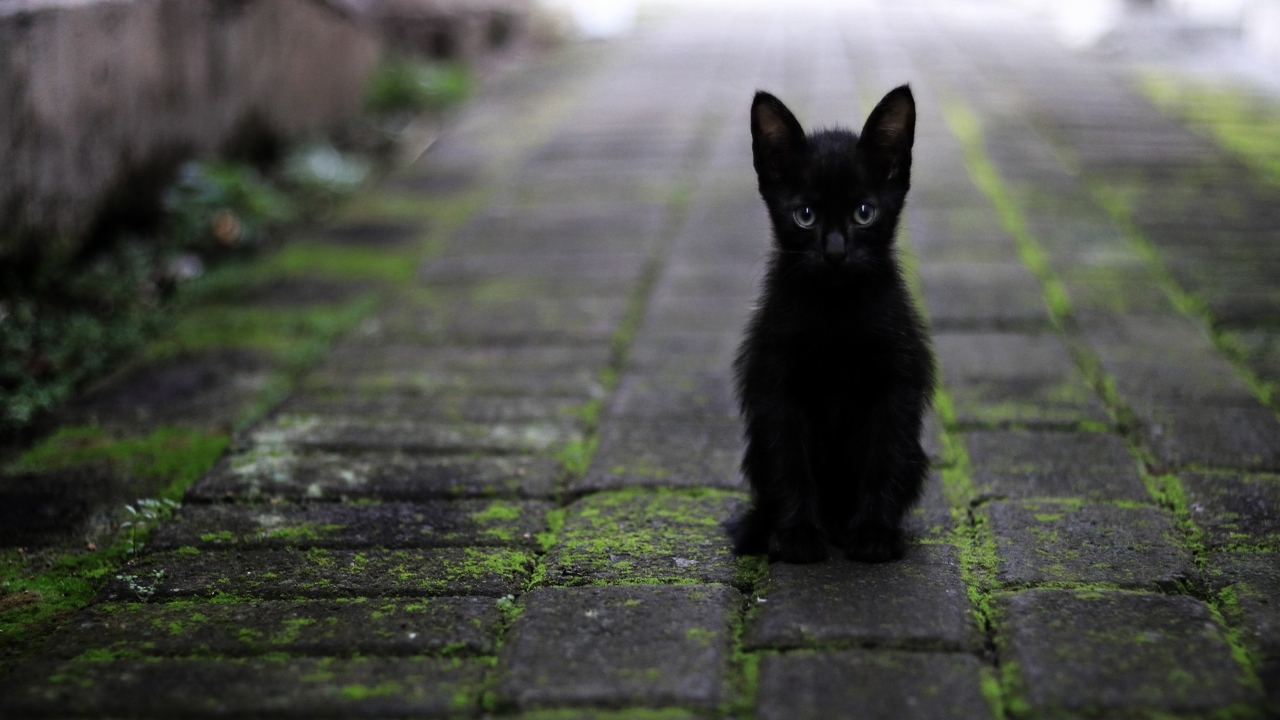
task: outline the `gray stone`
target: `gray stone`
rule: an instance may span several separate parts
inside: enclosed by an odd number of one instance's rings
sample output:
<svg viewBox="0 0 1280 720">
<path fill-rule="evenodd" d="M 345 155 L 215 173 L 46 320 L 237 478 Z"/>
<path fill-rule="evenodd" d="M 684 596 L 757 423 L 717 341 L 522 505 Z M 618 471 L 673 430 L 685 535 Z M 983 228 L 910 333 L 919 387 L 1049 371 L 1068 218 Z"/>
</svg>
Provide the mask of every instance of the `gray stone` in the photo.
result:
<svg viewBox="0 0 1280 720">
<path fill-rule="evenodd" d="M 739 593 L 721 585 L 678 585 L 674 586 L 615 586 L 576 588 L 549 588 L 532 591 L 524 599 L 524 610 L 510 632 L 500 655 L 502 671 L 497 692 L 502 704 L 520 709 L 567 706 L 688 706 L 712 708 L 720 701 L 724 674 L 728 670 L 731 624 L 741 601 Z"/>
<path fill-rule="evenodd" d="M 1213 548 L 1253 548 L 1261 546 L 1271 549 L 1280 548 L 1280 476 L 1226 472 L 1185 472 L 1181 476 L 1191 518 L 1203 530 L 1206 545 Z"/>
<path fill-rule="evenodd" d="M 648 421 L 693 421 L 705 419 L 732 422 L 739 418 L 738 404 L 734 396 L 733 381 L 727 369 L 716 372 L 692 372 L 677 368 L 660 372 L 629 373 L 622 379 L 611 400 L 610 415 L 617 417 L 635 418 Z"/>
<path fill-rule="evenodd" d="M 1213 468 L 1280 471 L 1280 423 L 1271 409 L 1256 402 L 1246 406 L 1218 406 L 1201 403 L 1153 408 L 1140 427 L 1146 441 L 1164 468 Z"/>
<path fill-rule="evenodd" d="M 1238 553 L 1219 552 L 1206 555 L 1204 575 L 1208 585 L 1219 592 L 1220 604 L 1228 622 L 1241 630 L 1240 637 L 1246 646 L 1260 657 L 1269 660 L 1280 659 L 1280 555 L 1273 553 L 1245 552 Z M 1272 684 L 1268 690 L 1274 696 L 1280 688 L 1280 684 Z"/>
<path fill-rule="evenodd" d="M 458 548 L 349 551 L 315 548 L 306 551 L 268 550 L 247 552 L 201 551 L 193 548 L 149 555 L 118 570 L 98 595 L 99 601 L 133 602 L 185 597 L 290 599 L 305 598 L 477 595 L 499 597 L 519 592 L 531 571 L 532 557 L 524 552 L 497 548 Z"/>
<path fill-rule="evenodd" d="M 747 646 L 752 649 L 813 647 L 835 644 L 913 649 L 961 650 L 975 648 L 979 643 L 955 548 L 941 544 L 916 544 L 909 547 L 905 560 L 875 565 L 837 560 L 807 565 L 771 564 L 768 583 L 755 600 L 758 612 L 747 633 Z"/>
<path fill-rule="evenodd" d="M 263 446 L 220 461 L 211 472 L 186 491 L 188 501 L 211 502 L 273 498 L 295 501 L 312 500 L 367 499 L 416 501 L 452 497 L 544 497 L 552 495 L 564 469 L 559 461 L 545 456 L 414 456 L 397 453 L 299 453 L 286 446 L 277 447 Z"/>
<path fill-rule="evenodd" d="M 498 600 L 485 597 L 441 597 L 404 600 L 260 601 L 249 603 L 178 602 L 154 604 L 105 604 L 94 606 L 72 618 L 51 637 L 41 655 L 83 659 L 165 657 L 237 657 L 277 653 L 336 656 L 367 655 L 489 655 L 495 651 L 499 626 L 504 616 Z"/>
<path fill-rule="evenodd" d="M 201 549 L 304 549 L 314 547 L 358 549 L 364 547 L 404 548 L 417 547 L 512 546 L 537 546 L 533 535 L 545 529 L 549 503 L 537 501 L 457 500 L 428 503 L 390 503 L 351 505 L 326 503 L 231 505 L 189 505 L 181 510 L 177 518 L 156 530 L 147 546 L 153 550 L 171 550 L 186 546 Z"/>
<path fill-rule="evenodd" d="M 306 451 L 329 452 L 366 452 L 375 451 L 438 455 L 445 454 L 513 454 L 545 452 L 583 437 L 569 422 L 528 421 L 520 423 L 472 424 L 455 421 L 424 422 L 358 417 L 337 417 L 280 415 L 251 434 L 251 441 L 260 446 L 274 448 L 285 445 Z"/>
<path fill-rule="evenodd" d="M 973 655 L 924 652 L 907 652 L 882 650 L 802 654 L 767 655 L 761 659 L 757 717 L 761 720 L 907 720 L 913 718 L 928 720 L 947 718 L 973 720 L 995 717 L 982 692 L 981 664 Z"/>
<path fill-rule="evenodd" d="M 1074 363 L 1069 349 L 1058 336 L 1049 334 L 961 333 L 935 333 L 934 344 L 943 378 L 952 399 L 957 423 L 990 427 L 1007 426 L 1073 427 L 1085 422 L 1103 425 L 1110 423 L 1106 410 Z"/>
<path fill-rule="evenodd" d="M 1117 592 L 1055 590 L 1029 590 L 1004 599 L 997 640 L 1003 665 L 1016 667 L 1017 691 L 1035 711 L 1046 714 L 1074 713 L 1120 717 L 1144 713 L 1212 713 L 1232 705 L 1257 700 L 1256 694 L 1247 684 L 1213 615 L 1203 603 L 1191 597 Z"/>
<path fill-rule="evenodd" d="M 549 283 L 599 283 L 625 293 L 640 277 L 647 255 L 638 252 L 606 254 L 596 253 L 548 253 L 522 253 L 466 255 L 456 256 L 444 255 L 427 261 L 421 268 L 420 279 L 430 285 L 444 287 L 495 280 L 508 284 L 514 281 L 533 280 Z"/>
<path fill-rule="evenodd" d="M 951 263 L 944 265 L 928 265 L 921 268 L 920 274 L 924 289 L 924 297 L 931 325 L 938 330 L 1048 330 L 1052 326 L 1038 281 L 1019 263 Z"/>
<path fill-rule="evenodd" d="M 575 380 L 563 377 L 550 380 L 549 386 L 530 387 L 527 395 L 522 389 L 511 387 L 516 383 L 524 384 L 525 377 L 510 383 L 503 379 L 493 385 L 467 391 L 457 388 L 440 393 L 420 393 L 416 388 L 336 389 L 303 388 L 281 405 L 279 412 L 297 416 L 344 417 L 372 417 L 391 424 L 402 422 L 409 426 L 453 422 L 482 425 L 526 425 L 550 420 L 580 431 L 585 428 L 583 408 L 603 391 L 597 379 L 579 386 Z M 553 391 L 570 391 L 576 395 L 553 395 Z M 500 392 L 507 389 L 516 390 L 521 394 L 512 395 Z"/>
<path fill-rule="evenodd" d="M 75 425 L 97 425 L 107 429 L 139 434 L 164 426 L 190 426 L 197 417 L 199 426 L 233 428 L 253 407 L 261 387 L 270 379 L 275 364 L 267 353 L 247 350 L 214 349 L 188 353 L 127 368 L 97 383 L 85 393 L 56 412 L 59 423 Z"/>
<path fill-rule="evenodd" d="M 1092 500 L 1122 500 L 1145 501 L 1150 497 L 1138 472 L 1137 465 L 1118 436 L 1105 433 L 1072 432 L 978 431 L 962 435 L 971 461 L 973 486 L 981 498 L 1084 498 Z"/>
<path fill-rule="evenodd" d="M 934 470 L 927 475 L 920 500 L 908 513 L 903 521 L 903 528 L 910 537 L 922 540 L 944 540 L 956 525 L 943 491 L 941 473 Z"/>
<path fill-rule="evenodd" d="M 622 319 L 626 309 L 626 297 L 607 297 L 575 296 L 560 298 L 538 297 L 451 302 L 443 305 L 403 305 L 389 309 L 381 319 L 388 337 L 402 342 L 476 344 L 573 343 L 607 342 Z"/>
<path fill-rule="evenodd" d="M 1195 576 L 1195 563 L 1190 553 L 1184 546 L 1170 516 L 1165 511 L 1152 507 L 1123 507 L 1106 504 L 1082 504 L 1078 502 L 1024 502 L 1018 503 L 994 502 L 986 508 L 998 553 L 998 579 L 1003 582 L 1021 585 L 1053 582 L 1072 583 L 1105 583 L 1127 588 L 1158 588 L 1171 591 Z"/>
<path fill-rule="evenodd" d="M 721 524 L 746 508 L 742 494 L 715 490 L 672 491 L 643 489 L 596 493 L 570 504 L 564 524 L 546 557 L 546 584 L 567 585 L 624 582 L 667 583 L 688 581 L 734 584 L 738 564 Z"/>
<path fill-rule="evenodd" d="M 575 492 L 643 486 L 670 487 L 714 487 L 730 489 L 744 489 L 738 470 L 741 454 L 740 425 L 736 422 L 665 423 L 659 424 L 641 423 L 619 418 L 605 423 L 601 430 L 599 445 L 586 476 L 570 487 Z"/>
<path fill-rule="evenodd" d="M 480 687 L 487 665 L 483 660 L 447 659 L 317 659 L 255 660 L 173 659 L 162 662 L 127 660 L 104 662 L 68 662 L 33 665 L 10 677 L 0 693 L 0 714 L 10 717 L 110 717 L 275 716 L 306 718 L 342 716 L 384 716 L 449 717 L 477 712 Z"/>
<path fill-rule="evenodd" d="M 428 229 L 421 223 L 402 220 L 386 219 L 356 219 L 328 225 L 316 233 L 318 239 L 337 245 L 346 246 L 376 248 L 399 247 L 415 244 L 427 234 Z"/>
</svg>

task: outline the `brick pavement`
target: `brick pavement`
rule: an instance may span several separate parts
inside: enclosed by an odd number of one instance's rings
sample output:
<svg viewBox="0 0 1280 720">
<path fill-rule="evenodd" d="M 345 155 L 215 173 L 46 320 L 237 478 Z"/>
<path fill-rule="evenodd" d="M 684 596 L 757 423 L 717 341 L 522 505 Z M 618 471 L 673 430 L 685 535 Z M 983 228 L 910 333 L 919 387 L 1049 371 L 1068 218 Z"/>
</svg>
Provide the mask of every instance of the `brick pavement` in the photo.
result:
<svg viewBox="0 0 1280 720">
<path fill-rule="evenodd" d="M 1112 71 L 1059 48 L 1030 21 L 953 12 L 954 6 L 893 3 L 812 10 L 671 11 L 648 21 L 637 36 L 579 57 L 581 81 L 563 86 L 537 75 L 474 106 L 428 156 L 353 209 L 356 220 L 381 222 L 460 183 L 486 198 L 469 222 L 418 269 L 419 282 L 339 344 L 328 361 L 189 492 L 183 513 L 155 534 L 150 549 L 5 681 L 0 710 L 9 717 L 228 715 L 596 717 L 646 707 L 643 717 L 884 718 L 1263 716 L 1280 710 L 1280 561 L 1280 430 L 1267 388 L 1271 370 L 1232 349 L 1233 331 L 1267 343 L 1276 326 L 1270 268 L 1278 191 L 1149 105 Z M 915 175 L 904 235 L 945 380 L 925 440 L 938 469 L 910 523 L 915 542 L 901 563 L 786 566 L 732 558 L 717 525 L 746 499 L 735 469 L 739 450 L 729 364 L 768 249 L 763 214 L 754 192 L 745 109 L 756 86 L 781 95 L 807 125 L 857 123 L 884 90 L 910 79 L 920 106 Z"/>
</svg>

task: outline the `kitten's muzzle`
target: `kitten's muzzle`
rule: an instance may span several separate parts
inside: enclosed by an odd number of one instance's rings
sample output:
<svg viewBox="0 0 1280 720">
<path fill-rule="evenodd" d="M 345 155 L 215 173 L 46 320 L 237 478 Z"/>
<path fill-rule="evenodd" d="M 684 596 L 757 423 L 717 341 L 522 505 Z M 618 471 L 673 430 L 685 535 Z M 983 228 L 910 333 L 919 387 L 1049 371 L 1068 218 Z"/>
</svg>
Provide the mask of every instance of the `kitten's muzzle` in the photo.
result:
<svg viewBox="0 0 1280 720">
<path fill-rule="evenodd" d="M 832 232 L 826 235 L 824 242 L 824 257 L 827 262 L 831 264 L 840 264 L 845 260 L 846 252 L 846 241 L 842 234 L 838 232 Z"/>
</svg>

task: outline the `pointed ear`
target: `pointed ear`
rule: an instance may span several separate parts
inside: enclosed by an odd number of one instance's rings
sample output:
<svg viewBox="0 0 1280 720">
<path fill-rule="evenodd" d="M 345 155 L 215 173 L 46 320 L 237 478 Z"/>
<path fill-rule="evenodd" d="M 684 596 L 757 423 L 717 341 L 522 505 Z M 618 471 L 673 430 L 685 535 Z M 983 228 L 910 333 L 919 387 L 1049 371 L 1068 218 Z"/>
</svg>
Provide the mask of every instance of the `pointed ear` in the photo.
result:
<svg viewBox="0 0 1280 720">
<path fill-rule="evenodd" d="M 762 186 L 775 184 L 794 175 L 798 170 L 807 152 L 807 141 L 803 130 L 798 121 L 782 102 L 772 95 L 762 91 L 755 94 L 751 110 L 751 129 L 754 166 Z"/>
<path fill-rule="evenodd" d="M 892 179 L 910 169 L 916 115 L 914 99 L 910 89 L 906 84 L 889 92 L 872 111 L 865 124 L 857 146 L 859 153 L 868 158 L 873 166 L 883 169 L 886 179 Z"/>
</svg>

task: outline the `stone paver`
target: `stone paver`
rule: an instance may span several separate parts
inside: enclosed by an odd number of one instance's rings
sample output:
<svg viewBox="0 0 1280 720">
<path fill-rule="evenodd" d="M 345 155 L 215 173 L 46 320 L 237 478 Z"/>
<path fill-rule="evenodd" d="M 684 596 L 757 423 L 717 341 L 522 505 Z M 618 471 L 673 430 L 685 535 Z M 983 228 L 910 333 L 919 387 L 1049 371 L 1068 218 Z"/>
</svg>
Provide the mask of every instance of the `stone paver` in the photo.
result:
<svg viewBox="0 0 1280 720">
<path fill-rule="evenodd" d="M 972 720 L 994 716 L 981 691 L 980 662 L 974 656 L 965 654 L 854 651 L 829 653 L 770 655 L 762 660 L 760 670 L 760 720 L 780 720 L 857 719 L 878 720 L 952 718 Z"/>
<path fill-rule="evenodd" d="M 0 717 L 197 716 L 593 717 L 839 718 L 1259 716 L 1279 712 L 1280 425 L 1266 383 L 1280 379 L 1279 192 L 1228 152 L 1144 100 L 1124 69 L 1059 46 L 1046 26 L 988 3 L 977 21 L 956 4 L 876 1 L 800 8 L 675 6 L 646 15 L 630 38 L 554 50 L 462 109 L 428 153 L 304 234 L 355 264 L 410 255 L 390 286 L 328 272 L 253 286 L 245 303 L 282 315 L 378 293 L 382 305 L 337 340 L 275 408 L 264 408 L 127 564 L 102 576 L 96 597 L 0 682 Z M 731 366 L 769 251 L 769 229 L 755 186 L 745 108 L 757 87 L 777 93 L 808 127 L 859 123 L 886 89 L 910 81 L 918 107 L 911 196 L 899 240 L 933 332 L 943 393 L 921 437 L 933 465 L 921 500 L 904 521 L 911 543 L 903 561 L 873 565 L 834 560 L 805 567 L 731 556 L 721 525 L 747 502 Z M 270 356 L 230 348 L 154 362 L 69 406 L 66 422 L 118 427 L 233 426 L 277 379 Z M 95 522 L 93 512 L 55 501 L 78 487 L 113 492 L 122 479 L 103 468 L 13 478 L 0 505 L 0 540 L 19 542 Z M 142 478 L 129 486 L 156 495 L 163 482 Z M 2 614 L 25 599 L 0 596 Z"/>
<path fill-rule="evenodd" d="M 902 562 L 878 565 L 833 561 L 809 565 L 772 564 L 768 584 L 754 601 L 758 605 L 746 635 L 749 648 L 788 648 L 844 645 L 934 649 L 972 649 L 978 640 L 956 552 L 950 545 L 915 545 Z"/>
<path fill-rule="evenodd" d="M 1133 460 L 1119 436 L 1105 433 L 1007 431 L 981 431 L 964 434 L 973 470 L 973 484 L 980 495 L 1001 498 L 1047 498 L 1052 497 L 1142 501 L 1150 498 Z"/>
<path fill-rule="evenodd" d="M 1081 504 L 1073 502 L 996 502 L 988 505 L 987 510 L 997 549 L 999 566 L 998 577 L 1002 582 L 1020 585 L 1054 582 L 1063 583 L 1105 583 L 1127 588 L 1173 589 L 1191 579 L 1195 573 L 1194 561 L 1169 513 L 1153 507 L 1128 507 L 1103 504 Z"/>
<path fill-rule="evenodd" d="M 691 586 L 679 585 L 583 588 L 550 588 L 537 590 L 526 596 L 524 609 L 503 652 L 502 673 L 498 693 L 504 703 L 523 709 L 551 706 L 644 706 L 683 705 L 714 707 L 721 696 L 722 675 L 729 661 L 729 635 L 732 618 L 741 600 L 737 592 L 721 585 Z"/>
<path fill-rule="evenodd" d="M 1014 595 L 1005 601 L 1002 633 L 998 636 L 1003 664 L 1016 663 L 1021 690 L 1032 709 L 1046 713 L 1071 712 L 1099 715 L 1131 713 L 1140 710 L 1174 713 L 1202 712 L 1255 699 L 1225 639 L 1223 631 L 1204 604 L 1190 597 L 1089 591 L 1033 590 Z"/>
</svg>

